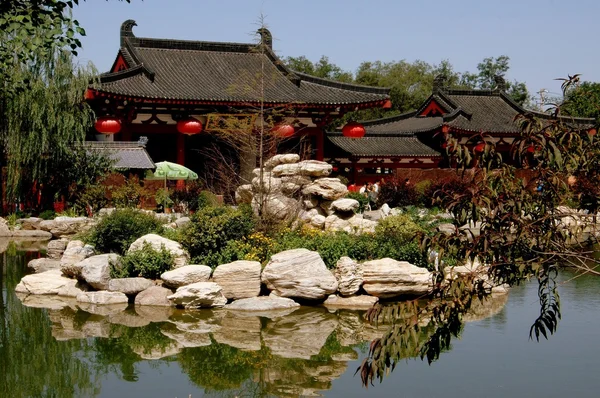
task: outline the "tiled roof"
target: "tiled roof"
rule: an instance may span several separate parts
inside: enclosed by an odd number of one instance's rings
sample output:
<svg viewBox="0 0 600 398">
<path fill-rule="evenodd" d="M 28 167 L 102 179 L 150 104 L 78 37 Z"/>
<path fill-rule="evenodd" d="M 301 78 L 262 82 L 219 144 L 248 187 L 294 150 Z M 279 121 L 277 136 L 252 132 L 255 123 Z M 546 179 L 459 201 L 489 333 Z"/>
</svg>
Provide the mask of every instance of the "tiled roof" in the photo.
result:
<svg viewBox="0 0 600 398">
<path fill-rule="evenodd" d="M 287 69 L 269 47 L 252 44 L 226 43 L 138 38 L 130 31 L 133 21 L 126 21 L 129 25 L 122 30 L 120 54 L 126 59 L 129 69 L 122 72 L 102 74 L 98 92 L 141 98 L 193 101 L 249 103 L 257 103 L 262 99 L 267 103 L 290 104 L 307 104 L 341 106 L 353 106 L 383 102 L 389 99 L 389 89 L 378 88 L 335 82 L 310 76 Z M 264 84 L 264 97 L 260 92 Z"/>
<path fill-rule="evenodd" d="M 441 154 L 422 142 L 415 136 L 366 136 L 359 139 L 347 138 L 340 135 L 333 135 L 329 134 L 328 138 L 331 143 L 349 154 L 356 156 L 383 156 L 416 157 L 430 157 L 441 156 Z"/>
<path fill-rule="evenodd" d="M 83 146 L 88 150 L 104 152 L 110 159 L 115 160 L 114 168 L 121 169 L 153 169 L 156 167 L 146 150 L 144 141 L 134 142 L 126 142 L 122 141 L 118 142 L 100 141 L 86 141 Z"/>
<path fill-rule="evenodd" d="M 415 111 L 387 118 L 368 121 L 363 123 L 367 136 L 374 135 L 393 135 L 399 132 L 409 132 L 413 133 L 431 131 L 441 127 L 443 123 L 442 117 L 415 117 L 416 113 Z"/>
</svg>

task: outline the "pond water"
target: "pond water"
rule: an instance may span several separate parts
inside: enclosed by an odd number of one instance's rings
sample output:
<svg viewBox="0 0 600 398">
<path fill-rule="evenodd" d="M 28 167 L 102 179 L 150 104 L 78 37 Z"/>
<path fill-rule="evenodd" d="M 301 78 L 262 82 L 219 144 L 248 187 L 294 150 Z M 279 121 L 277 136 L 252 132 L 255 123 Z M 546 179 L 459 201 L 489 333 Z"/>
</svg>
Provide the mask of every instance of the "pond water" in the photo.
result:
<svg viewBox="0 0 600 398">
<path fill-rule="evenodd" d="M 2 293 L 0 305 L 0 397 L 203 397 L 325 396 L 330 397 L 396 396 L 401 397 L 507 397 L 598 397 L 597 375 L 600 370 L 600 348 L 597 338 L 600 328 L 600 278 L 582 277 L 561 286 L 563 317 L 557 333 L 547 341 L 535 342 L 528 339 L 529 327 L 539 311 L 535 282 L 511 289 L 510 295 L 496 296 L 471 314 L 460 339 L 431 366 L 417 359 L 406 359 L 380 384 L 364 389 L 354 372 L 366 354 L 368 343 L 385 332 L 385 326 L 375 327 L 362 322 L 362 312 L 342 311 L 331 312 L 324 308 L 302 308 L 292 312 L 272 314 L 264 317 L 244 315 L 223 310 L 187 312 L 156 308 L 79 308 L 75 302 L 16 296 L 14 287 L 25 273 L 27 260 L 38 256 L 36 252 L 17 251 L 13 248 L 2 254 Z"/>
</svg>

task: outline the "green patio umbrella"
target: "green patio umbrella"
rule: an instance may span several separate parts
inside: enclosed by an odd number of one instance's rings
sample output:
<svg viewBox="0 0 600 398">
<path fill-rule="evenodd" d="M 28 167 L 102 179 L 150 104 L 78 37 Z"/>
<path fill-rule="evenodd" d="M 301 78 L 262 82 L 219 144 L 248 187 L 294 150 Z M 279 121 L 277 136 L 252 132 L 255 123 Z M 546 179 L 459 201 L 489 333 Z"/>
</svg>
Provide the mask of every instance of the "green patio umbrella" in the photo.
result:
<svg viewBox="0 0 600 398">
<path fill-rule="evenodd" d="M 153 172 L 149 170 L 147 172 L 145 178 L 149 180 L 161 180 L 165 182 L 166 187 L 166 180 L 194 180 L 198 179 L 198 175 L 191 170 L 181 165 L 170 162 L 164 161 L 155 163 L 156 167 L 155 171 Z"/>
</svg>

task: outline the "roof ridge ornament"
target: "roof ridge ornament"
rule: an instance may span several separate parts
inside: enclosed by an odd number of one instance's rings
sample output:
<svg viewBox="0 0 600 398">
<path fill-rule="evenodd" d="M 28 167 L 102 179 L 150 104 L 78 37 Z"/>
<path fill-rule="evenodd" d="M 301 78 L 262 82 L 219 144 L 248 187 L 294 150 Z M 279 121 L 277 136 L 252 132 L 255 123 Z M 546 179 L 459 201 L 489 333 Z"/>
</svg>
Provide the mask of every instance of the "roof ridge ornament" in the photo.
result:
<svg viewBox="0 0 600 398">
<path fill-rule="evenodd" d="M 442 74 L 439 74 L 434 77 L 433 84 L 433 94 L 437 94 L 441 91 L 446 87 L 446 75 Z"/>
<path fill-rule="evenodd" d="M 125 46 L 125 38 L 128 37 L 136 37 L 133 33 L 133 27 L 137 25 L 136 21 L 131 19 L 128 19 L 122 23 L 120 30 L 120 46 L 123 47 Z"/>
<path fill-rule="evenodd" d="M 270 49 L 272 49 L 272 42 L 273 40 L 271 32 L 265 27 L 263 26 L 257 30 L 257 32 L 260 36 L 261 39 L 260 44 L 267 46 Z"/>
</svg>

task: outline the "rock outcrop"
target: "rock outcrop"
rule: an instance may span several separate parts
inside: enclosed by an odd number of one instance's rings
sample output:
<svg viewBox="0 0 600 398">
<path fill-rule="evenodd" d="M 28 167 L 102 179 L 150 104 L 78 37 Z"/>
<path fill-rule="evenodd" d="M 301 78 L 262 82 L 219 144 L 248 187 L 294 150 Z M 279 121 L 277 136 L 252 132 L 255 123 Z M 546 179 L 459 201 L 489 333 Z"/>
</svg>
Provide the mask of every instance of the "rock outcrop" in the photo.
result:
<svg viewBox="0 0 600 398">
<path fill-rule="evenodd" d="M 167 250 L 174 256 L 174 261 L 175 267 L 181 267 L 188 264 L 190 256 L 180 243 L 163 237 L 156 234 L 147 234 L 134 241 L 129 247 L 128 252 L 131 252 L 143 249 L 145 243 L 149 243 L 154 250 L 160 251 L 163 246 Z"/>
<path fill-rule="evenodd" d="M 268 263 L 263 270 L 261 278 L 263 283 L 276 295 L 283 297 L 292 297 L 310 300 L 320 300 L 325 298 L 337 290 L 337 282 L 334 276 L 326 267 L 319 253 L 303 249 L 292 249 L 273 255 Z"/>
<path fill-rule="evenodd" d="M 411 264 L 405 261 L 399 261 L 387 258 L 363 262 L 363 289 L 369 294 L 381 298 L 391 298 L 403 295 L 409 295 L 416 296 L 428 294 L 432 287 L 432 277 L 429 271 Z"/>
<path fill-rule="evenodd" d="M 176 306 L 186 308 L 200 308 L 223 307 L 227 302 L 227 300 L 223 294 L 222 289 L 218 284 L 211 282 L 200 282 L 180 287 L 173 295 L 168 296 L 168 299 L 172 301 Z"/>
<path fill-rule="evenodd" d="M 334 274 L 338 283 L 338 290 L 341 296 L 351 296 L 358 292 L 363 283 L 363 272 L 362 265 L 348 257 L 343 257 L 337 262 Z"/>
<path fill-rule="evenodd" d="M 154 284 L 153 281 L 145 278 L 139 277 L 135 277 L 131 278 L 125 278 L 111 279 L 108 284 L 108 291 L 114 291 L 123 293 L 127 295 L 136 295 L 141 292 L 155 285 Z"/>
<path fill-rule="evenodd" d="M 231 263 L 219 265 L 214 271 L 212 277 L 212 281 L 222 287 L 224 296 L 228 299 L 239 299 L 255 297 L 259 295 L 261 284 L 261 264 L 256 261 L 236 261 Z"/>
<path fill-rule="evenodd" d="M 208 282 L 212 272 L 211 268 L 205 265 L 186 265 L 164 273 L 161 276 L 161 280 L 163 281 L 165 286 L 176 289 L 183 286 L 199 282 Z"/>
</svg>

